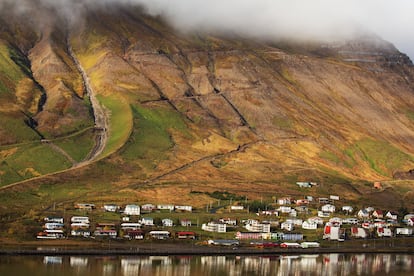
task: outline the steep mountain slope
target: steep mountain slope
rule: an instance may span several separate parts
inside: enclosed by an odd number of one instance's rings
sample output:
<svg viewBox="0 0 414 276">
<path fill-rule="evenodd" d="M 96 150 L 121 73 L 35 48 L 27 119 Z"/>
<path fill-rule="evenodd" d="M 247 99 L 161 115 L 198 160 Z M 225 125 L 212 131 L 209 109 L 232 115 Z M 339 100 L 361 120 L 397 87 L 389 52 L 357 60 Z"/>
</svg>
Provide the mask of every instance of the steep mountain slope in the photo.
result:
<svg viewBox="0 0 414 276">
<path fill-rule="evenodd" d="M 104 160 L 88 169 L 78 168 L 80 182 L 101 182 L 133 190 L 149 183 L 186 184 L 192 187 L 233 189 L 250 193 L 275 189 L 295 191 L 294 182 L 312 180 L 327 184 L 320 192 L 336 191 L 335 185 L 343 185 L 344 192 L 358 197 L 363 189 L 357 191 L 347 183 L 363 180 L 390 180 L 397 172 L 406 172 L 414 167 L 414 129 L 413 66 L 409 59 L 391 45 L 374 36 L 362 37 L 357 40 L 330 44 L 254 41 L 238 37 L 208 34 L 179 34 L 157 18 L 146 16 L 139 10 L 118 8 L 115 12 L 90 10 L 84 20 L 74 27 L 56 19 L 38 26 L 19 26 L 20 22 L 4 16 L 0 37 L 0 114 L 2 121 L 0 128 L 0 171 L 3 185 L 27 178 L 69 168 L 86 159 L 95 144 L 96 130 L 92 129 L 90 97 L 85 90 L 89 84 L 94 96 L 105 107 L 108 123 L 106 146 L 101 155 Z M 67 179 L 64 174 L 53 181 L 64 184 Z M 110 176 L 97 173 L 102 164 Z M 39 142 L 42 137 L 61 149 Z M 141 196 L 154 197 L 149 190 Z M 18 143 L 32 141 L 24 146 Z"/>
</svg>

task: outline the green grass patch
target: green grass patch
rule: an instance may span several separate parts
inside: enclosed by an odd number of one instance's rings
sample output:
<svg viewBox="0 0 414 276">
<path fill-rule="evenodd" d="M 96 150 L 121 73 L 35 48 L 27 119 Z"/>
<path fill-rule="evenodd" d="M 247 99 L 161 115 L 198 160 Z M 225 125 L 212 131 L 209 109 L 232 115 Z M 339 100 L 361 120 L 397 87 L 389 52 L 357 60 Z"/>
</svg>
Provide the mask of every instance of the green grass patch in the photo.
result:
<svg viewBox="0 0 414 276">
<path fill-rule="evenodd" d="M 0 130 L 4 131 L 10 139 L 11 143 L 18 143 L 31 141 L 40 140 L 40 136 L 34 131 L 29 127 L 28 127 L 24 121 L 26 118 L 21 114 L 7 115 L 0 113 L 0 119 L 1 123 Z M 0 145 L 3 143 L 0 141 Z"/>
<path fill-rule="evenodd" d="M 171 131 L 177 131 L 186 135 L 188 134 L 188 129 L 180 114 L 169 107 L 165 106 L 162 106 L 150 108 L 145 108 L 138 106 L 133 106 L 134 122 L 134 130 L 123 152 L 123 156 L 128 159 L 140 159 L 151 160 L 151 164 L 155 160 L 163 160 L 166 156 L 165 152 L 174 145 L 172 138 Z"/>
<path fill-rule="evenodd" d="M 75 160 L 79 162 L 83 160 L 88 154 L 94 145 L 94 136 L 93 129 L 88 129 L 73 136 L 55 141 L 53 142 L 61 148 L 67 153 Z"/>
<path fill-rule="evenodd" d="M 359 154 L 361 158 L 367 162 L 373 170 L 380 174 L 385 176 L 389 176 L 397 170 L 400 170 L 408 165 L 413 166 L 414 164 L 414 157 L 402 151 L 396 147 L 389 143 L 385 141 L 379 141 L 368 138 L 357 141 L 350 149 L 346 150 L 353 155 Z"/>
<path fill-rule="evenodd" d="M 6 169 L 5 173 L 2 178 L 2 184 L 5 185 L 14 182 L 17 178 L 16 174 L 18 174 L 22 179 L 28 179 L 37 176 L 62 170 L 69 168 L 71 164 L 67 159 L 47 145 L 38 143 L 38 144 L 26 145 L 22 146 L 13 154 L 2 160 L 2 168 Z M 8 174 L 11 178 L 5 178 Z"/>
<path fill-rule="evenodd" d="M 133 123 L 133 117 L 129 103 L 119 96 L 114 95 L 110 96 L 98 96 L 99 101 L 108 109 L 110 113 L 109 128 L 109 135 L 105 150 L 102 155 L 107 156 L 115 152 L 123 146 L 127 141 L 132 131 Z"/>
</svg>

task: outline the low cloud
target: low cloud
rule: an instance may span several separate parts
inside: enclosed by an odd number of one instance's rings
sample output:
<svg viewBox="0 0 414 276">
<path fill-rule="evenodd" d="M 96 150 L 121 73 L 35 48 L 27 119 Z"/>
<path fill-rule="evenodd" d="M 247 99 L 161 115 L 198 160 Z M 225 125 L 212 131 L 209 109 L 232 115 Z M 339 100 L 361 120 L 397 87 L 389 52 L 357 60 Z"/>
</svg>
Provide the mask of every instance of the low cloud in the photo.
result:
<svg viewBox="0 0 414 276">
<path fill-rule="evenodd" d="M 146 12 L 152 15 L 161 15 L 174 27 L 182 31 L 202 31 L 235 33 L 252 37 L 277 38 L 332 40 L 346 38 L 365 31 L 373 32 L 393 43 L 403 51 L 414 56 L 414 38 L 412 26 L 414 26 L 414 17 L 411 13 L 414 9 L 414 1 L 409 0 L 296 0 L 169 0 L 0 0 L 0 10 L 10 12 L 23 13 L 34 6 L 39 7 L 43 6 L 70 20 L 81 18 L 85 9 L 102 8 L 111 9 L 111 5 L 141 5 Z"/>
</svg>

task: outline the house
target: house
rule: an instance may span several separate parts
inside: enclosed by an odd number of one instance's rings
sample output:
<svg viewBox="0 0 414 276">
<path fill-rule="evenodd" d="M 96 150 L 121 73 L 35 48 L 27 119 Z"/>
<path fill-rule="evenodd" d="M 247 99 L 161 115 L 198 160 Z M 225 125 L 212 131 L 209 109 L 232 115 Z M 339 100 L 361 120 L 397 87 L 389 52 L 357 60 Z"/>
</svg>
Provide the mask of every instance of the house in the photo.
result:
<svg viewBox="0 0 414 276">
<path fill-rule="evenodd" d="M 140 206 L 131 204 L 130 205 L 126 205 L 124 210 L 124 214 L 126 215 L 130 215 L 139 216 L 140 214 Z"/>
<path fill-rule="evenodd" d="M 396 235 L 400 235 L 409 236 L 413 234 L 413 229 L 411 228 L 396 228 Z"/>
<path fill-rule="evenodd" d="M 331 216 L 331 212 L 318 211 L 317 215 L 319 216 L 317 217 L 323 218 L 327 218 Z"/>
<path fill-rule="evenodd" d="M 380 237 L 392 237 L 393 235 L 392 230 L 390 228 L 378 227 L 377 230 L 377 236 Z"/>
<path fill-rule="evenodd" d="M 324 212 L 334 213 L 336 208 L 334 205 L 328 204 L 326 204 L 321 207 L 321 211 Z"/>
<path fill-rule="evenodd" d="M 398 218 L 398 212 L 392 211 L 388 211 L 385 216 L 385 217 L 393 220 L 397 220 Z"/>
<path fill-rule="evenodd" d="M 414 214 L 409 214 L 405 215 L 403 219 L 406 220 L 411 219 L 409 218 L 414 218 Z"/>
<path fill-rule="evenodd" d="M 323 239 L 336 240 L 338 241 L 343 240 L 343 234 L 340 227 L 338 226 L 334 226 L 329 223 L 326 223 L 323 234 Z"/>
<path fill-rule="evenodd" d="M 118 211 L 120 207 L 118 205 L 114 204 L 105 204 L 103 207 L 103 209 L 107 212 L 116 212 Z"/>
<path fill-rule="evenodd" d="M 272 233 L 272 239 L 276 239 L 275 236 L 280 236 L 281 241 L 282 240 L 289 241 L 298 241 L 303 240 L 303 234 L 299 233 Z"/>
<path fill-rule="evenodd" d="M 290 205 L 291 203 L 291 198 L 289 197 L 285 197 L 283 198 L 279 198 L 277 201 L 278 205 Z"/>
<path fill-rule="evenodd" d="M 96 226 L 94 233 L 94 236 L 97 237 L 105 237 L 116 238 L 117 236 L 117 232 L 115 226 L 115 224 L 109 223 L 97 223 Z"/>
<path fill-rule="evenodd" d="M 181 226 L 186 227 L 191 227 L 192 225 L 192 224 L 191 220 L 187 219 L 181 219 L 180 222 Z"/>
<path fill-rule="evenodd" d="M 294 224 L 290 222 L 283 222 L 281 225 L 281 229 L 284 230 L 289 231 L 289 232 L 294 230 Z"/>
<path fill-rule="evenodd" d="M 233 211 L 240 211 L 244 210 L 244 206 L 236 205 L 234 205 L 230 207 L 230 210 Z"/>
<path fill-rule="evenodd" d="M 261 215 L 268 216 L 279 216 L 279 212 L 276 210 L 263 210 L 265 211 L 261 211 L 255 214 L 259 215 L 257 216 Z"/>
<path fill-rule="evenodd" d="M 342 211 L 347 214 L 349 214 L 353 213 L 354 210 L 352 206 L 342 206 Z"/>
<path fill-rule="evenodd" d="M 158 204 L 157 207 L 158 210 L 166 210 L 171 212 L 174 211 L 174 205 L 168 204 Z"/>
<path fill-rule="evenodd" d="M 330 202 L 331 201 L 327 198 L 318 198 L 319 205 L 320 204 L 329 204 Z"/>
<path fill-rule="evenodd" d="M 377 209 L 372 213 L 372 217 L 380 219 L 384 217 L 383 211 L 378 209 Z"/>
<path fill-rule="evenodd" d="M 407 225 L 413 227 L 414 225 L 414 217 L 410 218 L 409 218 L 406 223 Z"/>
<path fill-rule="evenodd" d="M 64 224 L 63 223 L 49 222 L 47 223 L 45 223 L 44 226 L 45 229 L 50 230 L 62 229 L 64 228 Z"/>
<path fill-rule="evenodd" d="M 288 206 L 280 206 L 277 210 L 281 212 L 282 213 L 290 213 L 292 211 L 292 207 Z"/>
<path fill-rule="evenodd" d="M 226 231 L 226 227 L 227 225 L 223 223 L 211 222 L 210 222 L 206 224 L 202 224 L 202 230 L 210 232 L 225 233 Z"/>
<path fill-rule="evenodd" d="M 172 227 L 174 224 L 172 219 L 171 219 L 165 218 L 167 219 L 162 219 L 162 225 L 166 227 Z"/>
<path fill-rule="evenodd" d="M 312 188 L 312 187 L 317 185 L 317 183 L 315 182 L 296 182 L 296 186 L 297 185 L 301 188 Z"/>
<path fill-rule="evenodd" d="M 45 230 L 43 231 L 38 233 L 37 235 L 37 239 L 60 239 L 64 238 L 64 231 L 62 230 Z"/>
<path fill-rule="evenodd" d="M 71 222 L 74 223 L 79 223 L 88 224 L 90 223 L 89 218 L 89 217 L 78 216 L 75 216 L 71 217 Z"/>
<path fill-rule="evenodd" d="M 71 229 L 71 236 L 78 237 L 82 237 L 87 238 L 91 236 L 91 231 L 90 233 L 89 229 L 80 229 L 82 228 L 74 229 L 75 228 Z"/>
<path fill-rule="evenodd" d="M 147 226 L 154 226 L 154 223 L 153 218 L 149 217 L 142 217 L 140 221 L 142 225 Z"/>
<path fill-rule="evenodd" d="M 151 204 L 145 204 L 141 206 L 141 212 L 144 213 L 150 213 L 157 208 L 155 205 Z"/>
<path fill-rule="evenodd" d="M 295 210 L 299 213 L 307 213 L 309 212 L 309 208 L 306 206 L 301 205 L 301 206 L 296 207 Z"/>
<path fill-rule="evenodd" d="M 269 233 L 270 231 L 270 224 L 268 223 L 260 223 L 256 221 L 255 222 L 247 223 L 245 226 L 246 230 L 250 231 L 251 232 L 256 232 Z"/>
<path fill-rule="evenodd" d="M 176 211 L 185 212 L 192 212 L 192 206 L 180 205 L 176 205 L 175 208 Z"/>
<path fill-rule="evenodd" d="M 370 216 L 370 212 L 365 208 L 366 209 L 362 209 L 358 211 L 357 216 L 360 218 L 369 218 Z"/>
<path fill-rule="evenodd" d="M 330 218 L 329 221 L 332 225 L 336 225 L 340 226 L 343 222 L 343 219 L 338 217 L 332 217 L 334 218 Z"/>
<path fill-rule="evenodd" d="M 313 230 L 317 229 L 318 224 L 313 222 L 311 222 L 307 220 L 303 222 L 302 225 L 302 229 Z"/>
<path fill-rule="evenodd" d="M 235 226 L 237 225 L 237 221 L 236 219 L 226 218 L 223 218 L 219 219 L 219 222 L 226 224 L 230 226 Z"/>
<path fill-rule="evenodd" d="M 64 221 L 64 218 L 60 217 L 46 217 L 45 216 L 44 221 L 47 222 L 62 223 L 63 225 Z"/>
<path fill-rule="evenodd" d="M 177 232 L 176 235 L 178 239 L 195 239 L 196 237 L 196 236 L 195 232 L 189 231 L 179 231 L 181 232 Z"/>
<path fill-rule="evenodd" d="M 143 231 L 138 229 L 136 230 L 129 229 L 124 231 L 124 235 L 123 236 L 124 238 L 132 240 L 132 239 L 137 240 L 143 240 L 144 238 L 144 233 Z"/>
<path fill-rule="evenodd" d="M 262 233 L 256 232 L 237 232 L 236 235 L 236 239 L 241 240 L 258 240 L 263 239 L 263 237 Z"/>
<path fill-rule="evenodd" d="M 341 221 L 345 224 L 358 224 L 359 222 L 360 221 L 356 218 L 345 218 Z"/>
<path fill-rule="evenodd" d="M 306 199 L 299 199 L 297 200 L 296 201 L 296 205 L 300 206 L 301 205 L 308 205 L 309 203 L 310 202 Z"/>
<path fill-rule="evenodd" d="M 368 233 L 366 229 L 359 227 L 352 227 L 351 230 L 351 236 L 357 238 L 362 238 L 364 239 L 368 237 Z"/>
<path fill-rule="evenodd" d="M 319 225 L 323 225 L 324 222 L 322 218 L 320 217 L 310 217 L 312 218 L 308 218 L 307 221 L 310 223 L 314 223 Z"/>
<path fill-rule="evenodd" d="M 141 223 L 123 222 L 125 223 L 121 223 L 120 228 L 121 226 L 121 230 L 137 230 L 141 228 Z"/>
<path fill-rule="evenodd" d="M 74 204 L 75 209 L 90 211 L 94 209 L 95 209 L 95 205 L 94 204 L 86 203 L 75 203 L 75 206 Z"/>
<path fill-rule="evenodd" d="M 170 232 L 168 231 L 150 231 L 149 234 L 152 239 L 162 240 L 169 239 L 170 237 Z"/>
</svg>

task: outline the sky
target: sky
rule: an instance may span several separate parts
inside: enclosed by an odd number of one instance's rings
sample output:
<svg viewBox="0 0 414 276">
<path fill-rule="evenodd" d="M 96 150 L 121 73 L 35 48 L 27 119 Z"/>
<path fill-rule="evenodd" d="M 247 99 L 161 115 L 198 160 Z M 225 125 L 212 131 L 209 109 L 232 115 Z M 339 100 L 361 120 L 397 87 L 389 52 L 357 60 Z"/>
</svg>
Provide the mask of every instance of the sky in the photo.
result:
<svg viewBox="0 0 414 276">
<path fill-rule="evenodd" d="M 162 15 L 168 22 L 181 31 L 200 31 L 236 33 L 252 37 L 277 38 L 336 40 L 343 38 L 348 38 L 362 31 L 372 32 L 392 43 L 401 51 L 409 55 L 414 61 L 414 0 L 408 0 L 0 0 L 0 10 L 9 9 L 10 3 L 17 12 L 24 10 L 28 3 L 32 4 L 37 1 L 45 5 L 55 7 L 61 15 L 73 18 L 81 16 L 86 4 L 89 8 L 104 6 L 110 9 L 110 5 L 116 4 L 129 5 L 141 5 L 150 15 Z"/>
</svg>

